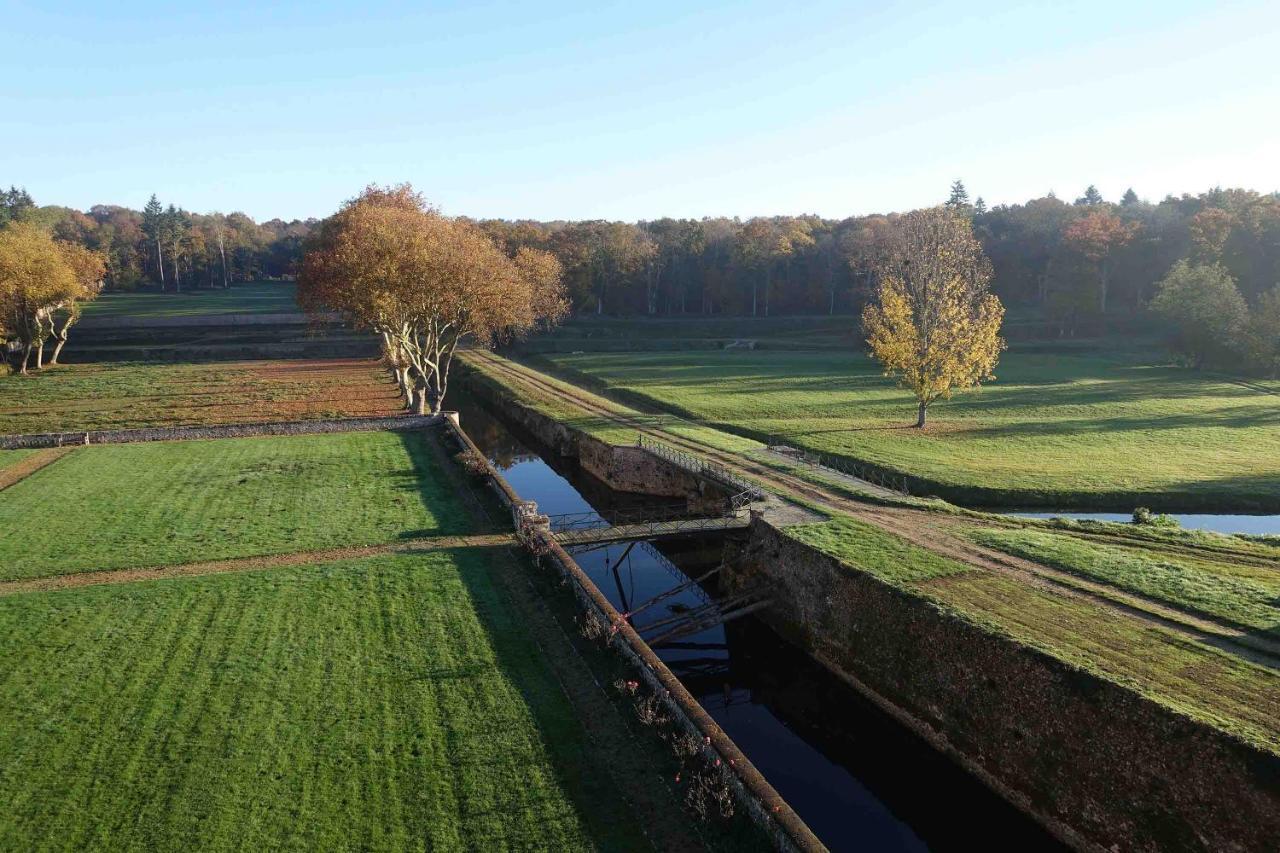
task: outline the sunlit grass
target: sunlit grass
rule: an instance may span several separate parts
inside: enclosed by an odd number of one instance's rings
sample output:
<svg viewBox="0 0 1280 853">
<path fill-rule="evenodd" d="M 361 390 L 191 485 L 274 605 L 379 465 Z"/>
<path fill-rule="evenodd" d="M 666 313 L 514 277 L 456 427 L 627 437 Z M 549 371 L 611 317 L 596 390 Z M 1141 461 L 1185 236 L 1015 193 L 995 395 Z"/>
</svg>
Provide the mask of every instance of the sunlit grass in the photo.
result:
<svg viewBox="0 0 1280 853">
<path fill-rule="evenodd" d="M 84 312 L 85 318 L 91 323 L 98 318 L 135 318 L 142 319 L 210 315 L 300 313 L 295 298 L 296 286 L 291 282 L 259 281 L 233 284 L 230 289 L 190 288 L 179 293 L 146 291 L 130 293 L 107 293 L 87 305 Z"/>
<path fill-rule="evenodd" d="M 1162 550 L 1156 546 L 1110 545 L 1078 539 L 1072 535 L 1038 530 L 975 528 L 969 532 L 970 537 L 982 544 L 1112 584 L 1135 593 L 1244 626 L 1280 634 L 1280 573 L 1273 567 L 1223 560 L 1199 559 Z"/>
<path fill-rule="evenodd" d="M 996 382 L 934 406 L 928 430 L 913 430 L 914 401 L 864 356 L 852 353 L 690 351 L 675 353 L 593 353 L 548 355 L 557 366 L 580 372 L 656 407 L 757 439 L 766 439 L 871 463 L 920 478 L 919 488 L 962 502 L 1131 508 L 1138 503 L 1189 507 L 1280 508 L 1280 398 L 1257 385 L 1237 383 L 1223 377 L 1093 355 L 1006 352 Z"/>
<path fill-rule="evenodd" d="M 585 759 L 584 732 L 519 619 L 495 587 L 483 552 L 437 552 L 310 567 L 0 597 L 0 800 L 0 848 L 202 850 L 614 849 L 632 847 L 642 835 L 603 769 Z"/>
<path fill-rule="evenodd" d="M 138 567 L 396 541 L 406 537 L 468 532 L 471 524 L 422 435 L 409 433 L 358 432 L 340 434 L 92 446 L 83 448 L 4 491 L 0 503 L 0 579 L 28 578 L 101 569 Z"/>
</svg>

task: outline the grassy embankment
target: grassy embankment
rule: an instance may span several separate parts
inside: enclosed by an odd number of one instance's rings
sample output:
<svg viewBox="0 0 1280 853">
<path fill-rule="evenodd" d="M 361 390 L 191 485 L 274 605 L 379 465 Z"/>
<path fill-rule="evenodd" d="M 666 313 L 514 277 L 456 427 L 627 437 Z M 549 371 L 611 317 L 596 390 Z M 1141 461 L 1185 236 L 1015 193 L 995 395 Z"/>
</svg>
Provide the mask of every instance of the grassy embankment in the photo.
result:
<svg viewBox="0 0 1280 853">
<path fill-rule="evenodd" d="M 361 560 L 0 596 L 0 798 L 0 848 L 303 849 L 604 849 L 643 847 L 643 833 L 600 758 L 587 747 L 583 726 L 536 645 L 528 642 L 529 619 L 500 588 L 503 553 L 486 548 L 381 555 Z M 347 434 L 81 448 L 5 491 L 0 503 L 0 562 L 12 578 L 321 548 L 472 529 L 456 491 L 419 435 Z"/>
<path fill-rule="evenodd" d="M 975 528 L 967 533 L 975 542 L 1109 584 L 1193 612 L 1280 637 L 1280 548 L 1258 548 L 1262 559 L 1250 559 L 1244 542 L 1216 557 L 1211 553 L 1199 553 L 1157 543 L 1116 540 L 1109 542 L 1089 541 L 1069 533 L 1044 530 Z"/>
<path fill-rule="evenodd" d="M 233 284 L 230 289 L 189 289 L 179 293 L 148 290 L 133 292 L 108 292 L 84 307 L 84 318 L 91 323 L 100 318 L 126 318 L 143 319 L 245 314 L 295 314 L 300 312 L 295 299 L 296 287 L 293 282 L 258 281 Z"/>
<path fill-rule="evenodd" d="M 923 432 L 909 428 L 914 409 L 909 395 L 881 376 L 874 361 L 855 353 L 709 351 L 558 354 L 545 356 L 558 368 L 574 371 L 632 400 L 745 436 L 776 441 L 867 463 L 916 478 L 916 491 L 930 491 L 961 504 L 1133 509 L 1134 505 L 1202 510 L 1280 510 L 1280 383 L 1248 383 L 1129 359 L 1122 353 L 1010 351 L 1003 356 L 995 383 L 934 406 L 931 426 Z"/>
<path fill-rule="evenodd" d="M 1017 577 L 957 561 L 912 544 L 888 532 L 836 513 L 830 522 L 787 530 L 790 534 L 838 558 L 849 565 L 923 597 L 954 616 L 1044 652 L 1064 662 L 1130 688 L 1174 710 L 1231 733 L 1268 751 L 1280 752 L 1280 676 L 1275 671 L 1176 634 L 1157 625 L 1095 601 L 1031 584 Z M 584 410 L 535 386 L 506 377 L 501 381 L 506 394 L 549 415 L 608 441 L 616 433 L 623 443 L 634 440 L 634 432 Z M 690 425 L 673 415 L 644 415 L 622 404 L 586 393 L 596 406 L 645 424 L 698 440 L 715 432 L 711 427 Z M 1230 562 L 1234 539 L 1220 536 L 1224 564 Z M 723 438 L 707 441 L 707 447 L 726 445 L 736 440 L 722 433 Z M 1259 546 L 1241 541 L 1237 547 L 1254 556 Z M 492 382 L 493 368 L 472 362 Z M 1037 530 L 1048 525 L 1028 519 L 1026 529 Z M 1233 621 L 1248 625 L 1245 615 L 1235 614 Z M 1002 523 L 1015 530 L 1021 522 L 1008 520 Z M 562 381 L 551 379 L 552 387 L 570 387 Z M 750 441 L 747 453 L 760 445 Z"/>
<path fill-rule="evenodd" d="M 181 426 L 320 418 L 394 415 L 401 411 L 398 398 L 384 371 L 373 360 L 341 360 L 337 361 L 260 361 L 172 364 L 156 363 L 110 363 L 61 366 L 26 377 L 14 376 L 0 381 L 0 434 L 131 428 L 147 426 Z"/>
<path fill-rule="evenodd" d="M 1280 673 L 1194 641 L 1180 638 L 1156 626 L 1087 600 L 1036 587 L 1016 578 L 952 560 L 903 541 L 879 529 L 850 518 L 837 517 L 827 522 L 787 529 L 787 534 L 836 557 L 855 570 L 865 571 L 886 582 L 919 595 L 957 617 L 1055 657 L 1065 663 L 1127 687 L 1171 709 L 1228 732 L 1266 751 L 1280 754 Z M 1238 620 L 1247 609 L 1236 599 L 1230 611 Z"/>
</svg>

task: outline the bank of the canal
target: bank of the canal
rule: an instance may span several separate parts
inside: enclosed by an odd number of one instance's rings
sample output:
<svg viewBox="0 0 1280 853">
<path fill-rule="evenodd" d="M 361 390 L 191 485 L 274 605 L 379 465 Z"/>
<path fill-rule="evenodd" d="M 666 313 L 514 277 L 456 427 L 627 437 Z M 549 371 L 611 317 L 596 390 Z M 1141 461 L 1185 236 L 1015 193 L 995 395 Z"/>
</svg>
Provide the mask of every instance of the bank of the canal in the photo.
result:
<svg viewBox="0 0 1280 853">
<path fill-rule="evenodd" d="M 656 650 L 660 658 L 820 839 L 833 850 L 944 850 L 965 848 L 998 837 L 1025 849 L 1054 849 L 1058 841 L 933 747 L 786 642 L 761 621 L 748 616 L 730 624 L 713 627 Z M 615 491 L 469 395 L 464 387 L 451 390 L 448 407 L 459 411 L 461 426 L 523 499 L 536 501 L 540 511 L 548 514 L 602 512 L 652 503 L 655 499 Z M 707 537 L 574 549 L 572 556 L 600 590 L 621 613 L 706 572 L 722 559 L 723 542 Z M 686 589 L 633 617 L 637 630 L 701 605 L 718 592 L 713 580 Z"/>
</svg>

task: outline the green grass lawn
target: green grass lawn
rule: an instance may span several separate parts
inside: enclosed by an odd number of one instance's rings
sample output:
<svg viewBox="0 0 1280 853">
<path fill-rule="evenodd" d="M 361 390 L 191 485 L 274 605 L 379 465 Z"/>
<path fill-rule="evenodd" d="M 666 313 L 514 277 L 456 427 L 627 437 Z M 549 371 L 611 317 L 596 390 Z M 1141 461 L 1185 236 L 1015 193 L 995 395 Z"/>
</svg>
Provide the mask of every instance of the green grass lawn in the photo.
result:
<svg viewBox="0 0 1280 853">
<path fill-rule="evenodd" d="M 604 770 L 584 758 L 584 731 L 510 605 L 494 588 L 483 551 L 392 556 L 309 567 L 106 586 L 0 597 L 0 839 L 0 849 L 233 850 L 614 849 L 633 848 L 644 837 Z"/>
<path fill-rule="evenodd" d="M 1237 383 L 1223 377 L 1149 364 L 1120 355 L 1013 350 L 1002 356 L 997 382 L 934 406 L 928 430 L 913 430 L 914 404 L 909 394 L 894 386 L 868 357 L 852 353 L 762 352 L 593 353 L 549 355 L 557 366 L 587 376 L 635 399 L 729 430 L 867 462 L 918 478 L 917 488 L 960 502 L 1006 505 L 1132 509 L 1137 503 L 1174 508 L 1280 510 L 1280 383 Z"/>
<path fill-rule="evenodd" d="M 300 313 L 295 299 L 296 287 L 293 282 L 258 281 L 233 284 L 230 289 L 189 289 L 179 293 L 149 291 L 107 293 L 85 306 L 84 317 L 89 322 L 99 318 L 159 318 L 238 314 L 271 314 Z"/>
<path fill-rule="evenodd" d="M 0 377 L 0 434 L 274 421 L 311 417 L 384 416 L 400 412 L 399 400 L 385 372 L 372 360 L 344 359 L 324 362 L 291 360 L 171 364 L 163 363 L 112 363 L 64 365 L 27 376 Z"/>
<path fill-rule="evenodd" d="M 1280 573 L 1274 567 L 1250 562 L 1197 558 L 1161 549 L 1157 545 L 1107 544 L 1084 540 L 1067 534 L 1039 530 L 975 528 L 968 534 L 975 542 L 1111 584 L 1141 595 L 1272 634 L 1280 636 Z"/>
<path fill-rule="evenodd" d="M 470 532 L 470 525 L 424 437 L 415 433 L 357 432 L 341 434 L 91 446 L 82 448 L 6 490 L 0 500 L 0 579 L 19 579 L 93 570 L 139 567 L 394 541 L 407 537 Z"/>
<path fill-rule="evenodd" d="M 24 449 L 19 449 L 15 450 L 0 450 L 0 471 L 11 465 L 15 464 L 19 461 L 35 452 L 34 450 Z"/>
</svg>

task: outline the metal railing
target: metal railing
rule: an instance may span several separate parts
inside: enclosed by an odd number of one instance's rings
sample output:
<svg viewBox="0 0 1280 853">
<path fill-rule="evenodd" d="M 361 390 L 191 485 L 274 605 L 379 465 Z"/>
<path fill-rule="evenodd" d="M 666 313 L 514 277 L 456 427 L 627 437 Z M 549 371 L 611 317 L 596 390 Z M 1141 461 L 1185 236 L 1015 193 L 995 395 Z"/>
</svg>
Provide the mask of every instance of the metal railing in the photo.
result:
<svg viewBox="0 0 1280 853">
<path fill-rule="evenodd" d="M 737 502 L 733 508 L 738 509 L 753 501 L 764 500 L 766 496 L 762 489 L 721 465 L 685 452 L 647 437 L 641 432 L 637 437 L 637 446 L 697 476 L 701 476 L 731 487 L 736 492 L 731 500 Z"/>
</svg>

